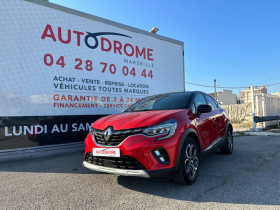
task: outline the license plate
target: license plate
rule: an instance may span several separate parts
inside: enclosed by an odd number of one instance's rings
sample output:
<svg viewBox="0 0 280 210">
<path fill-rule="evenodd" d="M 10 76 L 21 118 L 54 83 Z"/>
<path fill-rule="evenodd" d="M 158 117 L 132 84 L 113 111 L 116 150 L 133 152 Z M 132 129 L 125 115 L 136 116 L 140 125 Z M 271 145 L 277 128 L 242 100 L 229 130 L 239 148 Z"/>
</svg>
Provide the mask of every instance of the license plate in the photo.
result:
<svg viewBox="0 0 280 210">
<path fill-rule="evenodd" d="M 112 157 L 120 157 L 120 149 L 118 148 L 93 148 L 93 156 L 97 156 Z"/>
</svg>

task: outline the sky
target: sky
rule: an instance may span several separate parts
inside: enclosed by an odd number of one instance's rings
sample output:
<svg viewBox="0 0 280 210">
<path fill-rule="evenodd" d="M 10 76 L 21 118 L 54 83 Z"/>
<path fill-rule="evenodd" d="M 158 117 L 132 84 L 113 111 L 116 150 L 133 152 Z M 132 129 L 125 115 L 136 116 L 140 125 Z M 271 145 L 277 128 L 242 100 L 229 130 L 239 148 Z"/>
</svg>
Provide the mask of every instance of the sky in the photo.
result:
<svg viewBox="0 0 280 210">
<path fill-rule="evenodd" d="M 154 27 L 160 28 L 157 34 L 178 40 L 184 42 L 185 62 L 185 72 L 186 90 L 200 90 L 209 93 L 214 91 L 214 87 L 204 87 L 188 84 L 186 83 L 191 83 L 209 86 L 213 86 L 215 78 L 219 87 L 239 87 L 259 86 L 279 83 L 276 85 L 268 86 L 268 92 L 273 93 L 280 90 L 280 0 L 172 0 L 143 0 L 139 1 L 123 0 L 50 0 L 50 2 L 74 9 L 100 17 L 148 31 Z M 240 90 L 237 88 L 232 91 L 237 94 Z M 221 92 L 221 88 L 216 89 Z"/>
</svg>

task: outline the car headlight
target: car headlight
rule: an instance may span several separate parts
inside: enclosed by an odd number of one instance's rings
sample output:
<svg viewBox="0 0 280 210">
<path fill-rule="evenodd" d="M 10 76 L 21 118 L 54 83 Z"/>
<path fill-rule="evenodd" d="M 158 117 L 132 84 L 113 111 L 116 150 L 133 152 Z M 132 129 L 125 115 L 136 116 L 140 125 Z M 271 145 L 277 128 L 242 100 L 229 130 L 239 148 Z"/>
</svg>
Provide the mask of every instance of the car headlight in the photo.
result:
<svg viewBox="0 0 280 210">
<path fill-rule="evenodd" d="M 175 133 L 177 127 L 177 123 L 176 119 L 171 119 L 171 120 L 164 122 L 158 125 L 148 127 L 143 130 L 143 133 L 149 136 L 154 136 L 158 135 L 167 134 L 166 136 L 158 138 L 157 140 L 164 139 L 172 137 Z"/>
</svg>

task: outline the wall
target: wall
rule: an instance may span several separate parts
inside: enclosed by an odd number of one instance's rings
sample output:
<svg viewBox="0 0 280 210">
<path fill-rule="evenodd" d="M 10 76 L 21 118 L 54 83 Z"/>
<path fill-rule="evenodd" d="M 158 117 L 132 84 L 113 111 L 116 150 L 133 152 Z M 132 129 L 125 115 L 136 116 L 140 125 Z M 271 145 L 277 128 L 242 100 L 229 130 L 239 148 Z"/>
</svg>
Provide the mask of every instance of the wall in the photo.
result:
<svg viewBox="0 0 280 210">
<path fill-rule="evenodd" d="M 252 116 L 252 105 L 251 103 L 247 103 L 245 104 L 239 104 L 225 105 L 221 105 L 221 107 L 225 109 L 233 125 L 235 131 L 242 130 L 247 130 L 251 128 L 252 128 L 252 121 L 253 123 Z"/>
<path fill-rule="evenodd" d="M 222 105 L 220 106 L 223 107 L 226 111 L 231 121 L 234 125 L 235 130 L 239 130 L 252 128 L 252 104 L 250 103 L 246 103 L 244 104 Z M 267 94 L 257 94 L 255 97 L 255 116 L 272 116 L 279 115 L 280 113 L 280 96 Z M 271 126 L 278 125 L 278 120 L 273 120 L 275 121 L 270 121 L 258 123 L 257 122 L 256 127 L 261 127 L 263 128 Z"/>
</svg>

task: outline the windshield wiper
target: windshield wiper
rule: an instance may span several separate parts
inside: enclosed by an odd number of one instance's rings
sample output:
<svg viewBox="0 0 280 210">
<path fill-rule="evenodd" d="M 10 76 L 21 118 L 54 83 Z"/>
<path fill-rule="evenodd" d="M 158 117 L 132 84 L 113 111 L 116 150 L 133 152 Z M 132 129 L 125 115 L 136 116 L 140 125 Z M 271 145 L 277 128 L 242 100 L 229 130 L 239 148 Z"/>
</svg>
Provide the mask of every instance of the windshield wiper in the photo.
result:
<svg viewBox="0 0 280 210">
<path fill-rule="evenodd" d="M 154 111 L 150 109 L 141 109 L 143 110 L 139 110 L 127 111 L 125 112 L 135 112 L 148 111 Z"/>
</svg>

